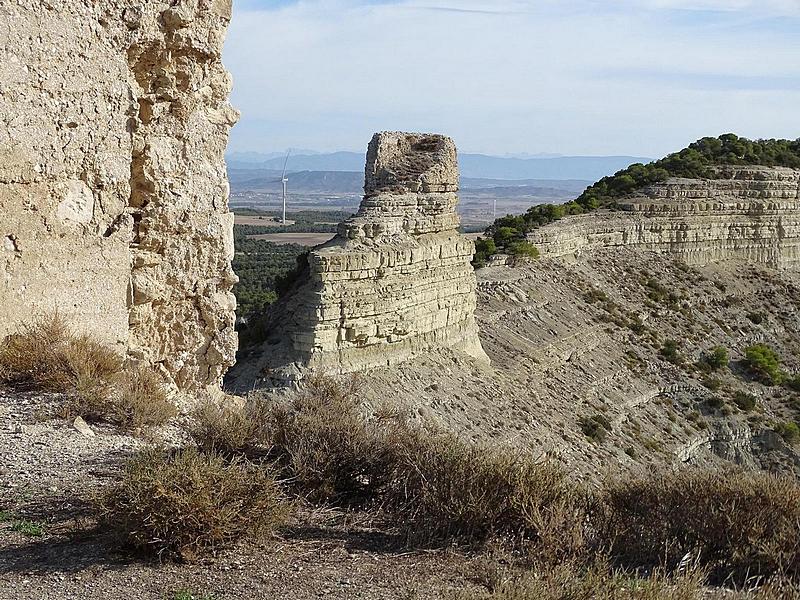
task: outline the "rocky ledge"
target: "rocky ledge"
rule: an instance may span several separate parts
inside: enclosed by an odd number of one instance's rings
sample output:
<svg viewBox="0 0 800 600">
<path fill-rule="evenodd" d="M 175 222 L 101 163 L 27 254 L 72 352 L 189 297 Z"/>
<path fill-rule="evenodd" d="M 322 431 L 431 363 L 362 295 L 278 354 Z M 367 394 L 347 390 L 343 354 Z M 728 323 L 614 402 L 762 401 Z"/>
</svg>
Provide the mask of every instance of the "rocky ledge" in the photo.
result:
<svg viewBox="0 0 800 600">
<path fill-rule="evenodd" d="M 259 381 L 292 378 L 306 371 L 345 373 L 403 362 L 418 353 L 437 348 L 453 348 L 486 361 L 475 326 L 476 281 L 471 264 L 475 245 L 457 232 L 458 170 L 454 141 L 441 135 L 394 133 L 383 133 L 374 135 L 367 154 L 365 195 L 358 214 L 340 225 L 336 238 L 309 253 L 308 274 L 292 293 L 275 305 L 265 319 L 266 342 L 238 365 L 231 377 L 235 384 L 249 386 Z"/>
<path fill-rule="evenodd" d="M 620 211 L 601 211 L 569 217 L 531 232 L 527 239 L 538 248 L 542 256 L 565 256 L 603 247 L 622 246 L 674 254 L 689 264 L 699 265 L 730 259 L 751 261 L 777 268 L 794 267 L 800 260 L 800 170 L 784 168 L 748 167 L 718 167 L 716 178 L 707 180 L 674 178 L 648 187 L 619 203 Z"/>
</svg>

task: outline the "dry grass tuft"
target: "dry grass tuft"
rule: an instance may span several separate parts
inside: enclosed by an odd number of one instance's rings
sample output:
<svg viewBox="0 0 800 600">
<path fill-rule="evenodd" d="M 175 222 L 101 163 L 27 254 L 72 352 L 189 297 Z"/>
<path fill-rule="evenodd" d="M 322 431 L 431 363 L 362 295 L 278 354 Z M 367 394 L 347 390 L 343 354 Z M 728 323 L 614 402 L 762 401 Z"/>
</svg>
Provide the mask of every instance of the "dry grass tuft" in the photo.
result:
<svg viewBox="0 0 800 600">
<path fill-rule="evenodd" d="M 206 399 L 192 413 L 193 418 L 190 433 L 195 442 L 204 452 L 215 452 L 230 457 L 239 455 L 252 457 L 269 447 L 270 425 L 270 412 L 265 408 L 263 403 L 255 400 L 240 406 L 231 401 Z"/>
<path fill-rule="evenodd" d="M 270 469 L 256 466 L 242 460 L 229 461 L 215 454 L 204 454 L 193 448 L 175 450 L 151 449 L 140 452 L 126 465 L 121 480 L 110 487 L 99 501 L 102 523 L 118 534 L 125 544 L 145 552 L 191 560 L 229 545 L 238 540 L 271 533 L 284 524 L 291 511 Z"/>
<path fill-rule="evenodd" d="M 139 367 L 125 368 L 122 356 L 84 334 L 76 335 L 60 315 L 54 314 L 24 325 L 19 333 L 8 336 L 0 345 L 0 382 L 29 389 L 65 394 L 66 400 L 58 413 L 65 418 L 80 416 L 88 420 L 111 422 L 123 428 L 133 429 L 144 426 L 163 424 L 175 414 L 175 408 L 168 399 L 161 380 L 154 371 Z"/>
<path fill-rule="evenodd" d="M 449 540 L 481 545 L 493 538 L 502 537 L 535 552 L 542 561 L 558 562 L 565 558 L 583 555 L 586 550 L 584 527 L 588 502 L 587 494 L 566 479 L 562 471 L 549 463 L 539 463 L 515 452 L 467 444 L 449 435 L 425 435 L 408 431 L 402 435 L 397 446 L 398 458 L 386 505 L 405 522 L 408 536 L 414 543 L 433 544 Z"/>
<path fill-rule="evenodd" d="M 119 425 L 129 429 L 163 425 L 177 414 L 176 406 L 169 400 L 163 381 L 160 376 L 151 369 L 139 366 L 126 369 L 117 379 L 117 397 L 113 404 L 110 419 Z"/>
<path fill-rule="evenodd" d="M 658 571 L 648 576 L 636 577 L 623 572 L 615 572 L 602 564 L 586 568 L 570 562 L 553 567 L 522 571 L 488 588 L 486 592 L 471 593 L 457 592 L 450 597 L 454 600 L 632 600 L 697 600 L 714 597 L 705 595 L 702 575 L 690 574 L 672 578 Z"/>
<path fill-rule="evenodd" d="M 95 342 L 85 335 L 76 336 L 60 315 L 55 314 L 24 325 L 19 333 L 8 336 L 0 345 L 0 372 L 4 381 L 9 384 L 25 386 L 52 392 L 65 392 L 77 388 L 91 393 L 99 386 L 101 381 L 107 382 L 123 367 L 119 355 Z"/>
</svg>

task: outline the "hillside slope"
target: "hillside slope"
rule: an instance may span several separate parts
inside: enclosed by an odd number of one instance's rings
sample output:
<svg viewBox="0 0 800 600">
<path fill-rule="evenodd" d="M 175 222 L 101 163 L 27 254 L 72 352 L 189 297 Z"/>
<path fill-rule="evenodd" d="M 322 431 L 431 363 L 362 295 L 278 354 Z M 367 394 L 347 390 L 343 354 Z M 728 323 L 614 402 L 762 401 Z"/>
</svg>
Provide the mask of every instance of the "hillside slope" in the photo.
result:
<svg viewBox="0 0 800 600">
<path fill-rule="evenodd" d="M 789 374 L 800 366 L 800 334 L 797 330 L 800 275 L 737 262 L 693 268 L 664 255 L 614 247 L 577 259 L 544 259 L 524 267 L 492 267 L 478 270 L 479 302 L 477 317 L 482 343 L 493 364 L 487 368 L 457 354 L 435 354 L 389 370 L 374 371 L 364 378 L 365 395 L 378 406 L 389 396 L 420 416 L 471 437 L 556 457 L 572 470 L 594 479 L 610 471 L 634 471 L 684 463 L 800 471 L 800 458 L 793 443 L 794 422 L 800 417 L 800 395 L 785 386 L 767 386 L 755 379 L 744 364 L 745 349 L 760 342 L 776 350 Z M 718 345 L 730 353 L 730 366 L 706 373 L 694 364 Z M 674 356 L 669 354 L 670 340 L 676 341 Z"/>
</svg>

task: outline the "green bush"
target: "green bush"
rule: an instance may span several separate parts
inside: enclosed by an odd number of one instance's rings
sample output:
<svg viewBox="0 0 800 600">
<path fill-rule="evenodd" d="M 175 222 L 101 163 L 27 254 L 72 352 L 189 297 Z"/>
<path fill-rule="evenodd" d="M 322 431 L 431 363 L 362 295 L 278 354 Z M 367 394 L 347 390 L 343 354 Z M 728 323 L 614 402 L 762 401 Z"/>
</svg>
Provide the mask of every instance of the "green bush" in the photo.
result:
<svg viewBox="0 0 800 600">
<path fill-rule="evenodd" d="M 479 238 L 475 242 L 475 254 L 472 263 L 475 268 L 480 268 L 485 266 L 491 256 L 497 253 L 497 247 L 495 241 L 490 238 Z"/>
<path fill-rule="evenodd" d="M 745 412 L 749 412 L 755 409 L 757 402 L 757 398 L 753 395 L 740 390 L 737 390 L 734 395 L 733 400 L 739 409 Z"/>
<path fill-rule="evenodd" d="M 776 352 L 768 346 L 763 344 L 756 344 L 745 349 L 745 362 L 752 375 L 759 380 L 768 385 L 778 385 L 783 381 L 784 375 L 780 367 L 780 361 Z"/>
<path fill-rule="evenodd" d="M 716 370 L 727 367 L 729 363 L 729 355 L 727 349 L 721 346 L 717 346 L 709 352 L 704 355 L 702 361 L 706 365 L 712 370 Z"/>
<path fill-rule="evenodd" d="M 789 445 L 796 445 L 800 440 L 800 424 L 789 421 L 787 422 L 780 423 L 775 426 L 775 430 Z"/>
<path fill-rule="evenodd" d="M 562 205 L 544 204 L 531 207 L 522 215 L 508 215 L 496 220 L 488 230 L 499 247 L 503 247 L 514 239 L 522 239 L 528 232 L 569 215 L 579 214 L 599 208 L 616 208 L 618 200 L 648 185 L 664 181 L 671 177 L 712 178 L 716 176 L 714 167 L 720 165 L 749 165 L 782 166 L 800 168 L 800 140 L 749 140 L 730 133 L 715 138 L 707 136 L 691 144 L 685 149 L 648 164 L 636 163 L 591 185 L 575 200 Z"/>
<path fill-rule="evenodd" d="M 795 375 L 791 377 L 787 377 L 785 383 L 791 390 L 795 391 L 800 392 L 800 375 Z"/>
<path fill-rule="evenodd" d="M 611 176 L 603 178 L 588 188 L 575 202 L 589 210 L 605 206 L 614 206 L 617 200 L 645 186 L 665 180 L 670 177 L 713 178 L 714 174 L 712 167 L 716 165 L 751 165 L 800 167 L 800 140 L 749 140 L 730 133 L 717 138 L 705 137 L 691 144 L 685 149 L 647 165 L 635 164 Z"/>
<path fill-rule="evenodd" d="M 679 365 L 683 364 L 684 358 L 681 352 L 679 343 L 675 340 L 670 339 L 665 341 L 660 350 L 660 353 L 663 358 L 672 364 Z"/>
<path fill-rule="evenodd" d="M 523 240 L 510 243 L 505 247 L 505 251 L 510 255 L 516 257 L 538 259 L 540 255 L 538 249 L 533 245 L 526 241 Z"/>
</svg>

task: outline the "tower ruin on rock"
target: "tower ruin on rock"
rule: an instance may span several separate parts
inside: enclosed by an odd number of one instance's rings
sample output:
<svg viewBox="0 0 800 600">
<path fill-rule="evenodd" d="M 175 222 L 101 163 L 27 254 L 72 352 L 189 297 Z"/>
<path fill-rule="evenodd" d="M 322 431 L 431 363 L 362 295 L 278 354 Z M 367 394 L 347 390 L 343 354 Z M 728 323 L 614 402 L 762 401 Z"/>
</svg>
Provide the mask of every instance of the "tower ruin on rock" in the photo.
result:
<svg viewBox="0 0 800 600">
<path fill-rule="evenodd" d="M 234 380 L 243 385 L 308 371 L 343 373 L 400 363 L 419 353 L 447 347 L 487 361 L 479 340 L 474 315 L 476 304 L 476 281 L 471 264 L 475 244 L 457 232 L 459 220 L 456 210 L 459 182 L 456 147 L 451 139 L 440 135 L 387 132 L 374 135 L 368 149 L 365 176 L 365 195 L 357 215 L 340 224 L 335 239 L 309 252 L 307 278 L 289 295 L 272 308 L 264 324 L 268 339 L 235 369 Z"/>
</svg>

